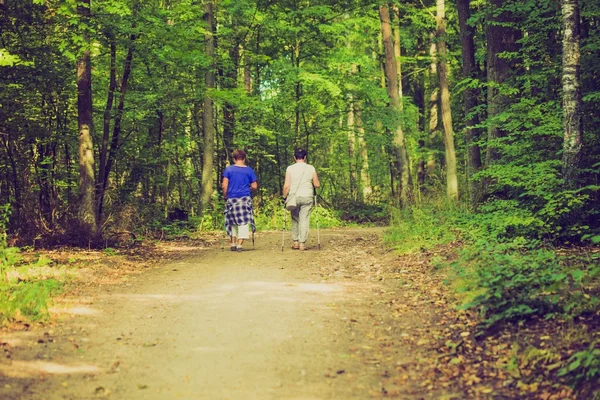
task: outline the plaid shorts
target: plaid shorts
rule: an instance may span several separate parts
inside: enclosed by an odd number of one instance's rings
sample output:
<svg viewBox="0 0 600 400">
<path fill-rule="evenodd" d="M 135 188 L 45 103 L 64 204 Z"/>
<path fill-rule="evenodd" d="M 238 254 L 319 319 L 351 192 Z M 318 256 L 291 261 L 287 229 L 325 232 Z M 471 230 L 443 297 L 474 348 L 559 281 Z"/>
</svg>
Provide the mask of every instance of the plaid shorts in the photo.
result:
<svg viewBox="0 0 600 400">
<path fill-rule="evenodd" d="M 226 202 L 226 208 L 224 212 L 224 222 L 227 233 L 230 237 L 232 232 L 231 227 L 235 225 L 237 226 L 250 224 L 252 228 L 252 232 L 256 231 L 253 215 L 252 200 L 250 196 L 246 196 L 239 198 L 228 198 Z"/>
</svg>

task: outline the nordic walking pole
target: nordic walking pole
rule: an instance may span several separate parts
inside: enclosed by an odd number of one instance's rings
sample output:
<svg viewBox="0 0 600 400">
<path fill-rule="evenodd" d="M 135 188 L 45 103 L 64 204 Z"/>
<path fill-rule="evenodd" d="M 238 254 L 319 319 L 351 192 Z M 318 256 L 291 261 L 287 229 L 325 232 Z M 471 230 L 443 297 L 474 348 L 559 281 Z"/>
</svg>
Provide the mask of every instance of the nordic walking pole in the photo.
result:
<svg viewBox="0 0 600 400">
<path fill-rule="evenodd" d="M 223 215 L 224 215 L 223 225 L 221 231 L 221 245 L 222 243 L 221 250 L 223 253 L 224 249 L 224 241 L 226 226 L 225 222 L 226 216 L 226 210 Z"/>
<path fill-rule="evenodd" d="M 224 228 L 222 228 L 221 231 L 221 245 L 222 243 L 221 250 L 223 253 L 224 249 Z"/>
<path fill-rule="evenodd" d="M 283 219 L 282 236 L 282 244 L 281 249 L 283 253 L 284 249 L 285 231 L 287 220 L 287 211 L 284 205 L 284 215 Z"/>
<path fill-rule="evenodd" d="M 319 226 L 318 207 L 316 189 L 315 192 L 315 197 L 314 195 L 315 201 L 316 220 L 317 238 L 318 246 L 318 250 L 322 250 L 321 249 L 320 237 Z"/>
</svg>

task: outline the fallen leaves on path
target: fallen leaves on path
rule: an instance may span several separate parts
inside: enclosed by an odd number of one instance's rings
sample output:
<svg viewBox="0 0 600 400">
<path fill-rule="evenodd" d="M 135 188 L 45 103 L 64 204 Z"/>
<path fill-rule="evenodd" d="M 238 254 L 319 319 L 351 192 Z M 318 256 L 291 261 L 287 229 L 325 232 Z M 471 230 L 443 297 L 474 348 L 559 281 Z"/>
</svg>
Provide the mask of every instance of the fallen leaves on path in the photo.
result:
<svg viewBox="0 0 600 400">
<path fill-rule="evenodd" d="M 452 292 L 444 283 L 448 276 L 433 267 L 432 257 L 453 258 L 457 244 L 439 248 L 435 251 L 401 256 L 384 250 L 377 234 L 361 236 L 360 246 L 355 245 L 356 239 L 340 240 L 336 238 L 335 245 L 327 248 L 328 263 L 314 261 L 317 273 L 324 281 L 345 279 L 355 300 L 345 311 L 351 313 L 345 316 L 348 331 L 356 338 L 356 345 L 349 349 L 351 355 L 378 369 L 381 377 L 381 390 L 372 393 L 374 397 L 405 397 L 409 394 L 424 395 L 429 398 L 496 398 L 573 399 L 577 397 L 571 388 L 555 379 L 555 371 L 570 353 L 554 353 L 547 348 L 550 340 L 563 328 L 558 322 L 532 321 L 530 326 L 517 326 L 483 334 L 478 330 L 479 318 L 474 313 L 456 310 Z M 366 282 L 371 284 L 369 291 L 365 292 L 364 285 L 353 289 L 352 282 Z M 527 346 L 527 351 L 519 346 Z"/>
</svg>

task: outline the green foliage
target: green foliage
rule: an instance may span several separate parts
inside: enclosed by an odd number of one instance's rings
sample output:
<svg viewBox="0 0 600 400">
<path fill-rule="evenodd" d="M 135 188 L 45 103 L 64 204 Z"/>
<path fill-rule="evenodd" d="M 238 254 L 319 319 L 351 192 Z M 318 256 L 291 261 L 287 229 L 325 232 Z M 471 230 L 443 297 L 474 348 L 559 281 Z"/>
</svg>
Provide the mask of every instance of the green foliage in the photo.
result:
<svg viewBox="0 0 600 400">
<path fill-rule="evenodd" d="M 451 264 L 455 274 L 454 284 L 462 299 L 462 308 L 479 310 L 488 327 L 501 321 L 522 320 L 532 315 L 549 318 L 557 314 L 571 318 L 586 312 L 595 312 L 600 304 L 600 297 L 587 291 L 590 285 L 598 285 L 598 265 L 596 261 L 578 267 L 564 257 L 558 256 L 552 249 L 544 249 L 539 242 L 529 241 L 523 238 L 516 238 L 510 241 L 500 242 L 489 239 L 482 239 L 462 250 L 459 259 Z"/>
<path fill-rule="evenodd" d="M 255 210 L 255 219 L 257 230 L 261 231 L 272 230 L 281 230 L 284 225 L 284 219 L 286 224 L 286 230 L 290 230 L 291 222 L 290 212 L 285 210 L 283 203 L 280 197 L 273 197 L 262 202 L 260 207 Z M 336 212 L 330 210 L 319 205 L 315 210 L 314 206 L 311 212 L 311 228 L 315 229 L 318 222 L 320 229 L 330 228 L 342 226 L 342 222 Z"/>
<path fill-rule="evenodd" d="M 108 256 L 114 256 L 118 254 L 117 252 L 114 248 L 108 247 L 103 250 L 103 253 Z"/>
<path fill-rule="evenodd" d="M 33 320 L 44 319 L 48 317 L 48 303 L 52 295 L 58 292 L 61 286 L 60 283 L 53 279 L 44 279 L 40 280 L 18 280 L 0 284 L 0 322 L 13 319 L 17 317 L 24 317 Z"/>
<path fill-rule="evenodd" d="M 576 352 L 567 360 L 567 365 L 559 370 L 558 376 L 570 375 L 574 380 L 579 382 L 583 380 L 593 381 L 600 378 L 600 342 L 594 340 L 587 349 Z"/>
<path fill-rule="evenodd" d="M 19 248 L 7 246 L 6 233 L 6 225 L 10 211 L 10 207 L 6 205 L 0 208 L 0 323 L 19 316 L 34 320 L 46 318 L 48 314 L 48 303 L 51 295 L 60 288 L 60 284 L 52 279 L 41 279 L 30 277 L 28 272 L 33 269 L 42 268 L 52 261 L 46 257 L 41 257 L 32 265 L 20 265 L 21 259 L 19 252 Z"/>
<path fill-rule="evenodd" d="M 454 241 L 459 237 L 456 228 L 458 220 L 465 210 L 449 202 L 441 201 L 432 201 L 401 210 L 395 209 L 391 210 L 392 215 L 391 226 L 385 238 L 386 242 L 391 244 L 395 249 L 402 253 L 411 253 L 428 250 Z"/>
</svg>

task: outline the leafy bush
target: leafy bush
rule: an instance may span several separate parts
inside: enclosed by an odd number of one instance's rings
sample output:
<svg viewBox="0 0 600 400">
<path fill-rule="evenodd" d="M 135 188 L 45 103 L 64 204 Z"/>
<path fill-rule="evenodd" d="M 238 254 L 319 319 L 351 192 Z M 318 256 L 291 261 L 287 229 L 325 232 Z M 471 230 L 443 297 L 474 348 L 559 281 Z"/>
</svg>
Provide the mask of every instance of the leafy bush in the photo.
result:
<svg viewBox="0 0 600 400">
<path fill-rule="evenodd" d="M 587 380 L 591 381 L 600 379 L 600 341 L 593 341 L 587 349 L 574 353 L 567 362 L 567 365 L 559 370 L 558 376 L 571 375 L 576 381 Z"/>
<path fill-rule="evenodd" d="M 52 294 L 56 293 L 60 287 L 60 283 L 53 279 L 32 280 L 18 280 L 0 284 L 0 321 L 13 319 L 18 316 L 26 317 L 32 320 L 44 319 L 48 317 L 48 303 Z"/>
<path fill-rule="evenodd" d="M 48 317 L 48 302 L 52 293 L 58 290 L 60 285 L 57 281 L 50 279 L 39 279 L 29 278 L 25 271 L 32 267 L 42 267 L 48 264 L 48 259 L 41 257 L 35 264 L 18 267 L 21 260 L 19 248 L 7 246 L 6 225 L 10 211 L 9 206 L 2 206 L 0 210 L 0 323 L 20 316 L 32 319 L 42 319 Z"/>
<path fill-rule="evenodd" d="M 553 250 L 538 247 L 539 243 L 528 241 L 522 238 L 516 238 L 509 242 L 497 242 L 483 239 L 462 250 L 459 259 L 451 265 L 456 274 L 455 286 L 462 295 L 462 308 L 477 309 L 485 319 L 485 323 L 488 327 L 502 320 L 522 319 L 533 314 L 541 316 L 550 317 L 558 313 L 572 317 L 597 309 L 600 302 L 597 296 L 586 293 L 585 288 L 589 283 L 596 280 L 600 271 L 597 266 L 590 265 L 583 270 L 565 262 L 564 257 L 558 257 Z"/>
</svg>

